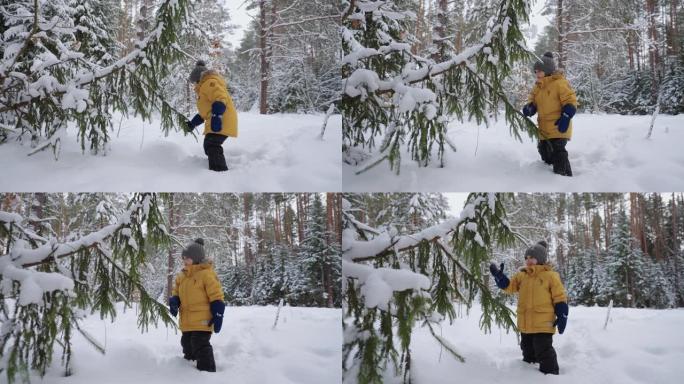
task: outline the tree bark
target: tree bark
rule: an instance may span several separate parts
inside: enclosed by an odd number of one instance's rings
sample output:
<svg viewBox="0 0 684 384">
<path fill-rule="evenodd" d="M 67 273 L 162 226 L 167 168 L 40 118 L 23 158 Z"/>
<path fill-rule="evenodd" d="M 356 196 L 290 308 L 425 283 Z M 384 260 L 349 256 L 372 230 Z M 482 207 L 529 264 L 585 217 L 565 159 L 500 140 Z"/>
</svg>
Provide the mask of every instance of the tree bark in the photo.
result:
<svg viewBox="0 0 684 384">
<path fill-rule="evenodd" d="M 259 16 L 260 22 L 259 29 L 260 65 L 260 114 L 268 114 L 268 87 L 269 83 L 268 80 L 269 72 L 268 51 L 267 47 L 268 43 L 267 39 L 269 35 L 267 24 L 267 9 L 268 1 L 264 0 L 259 0 Z"/>
<path fill-rule="evenodd" d="M 252 237 L 250 225 L 250 214 L 252 194 L 248 193 L 243 193 L 243 203 L 244 225 L 244 252 L 245 262 L 247 266 L 252 266 L 254 263 L 250 242 Z"/>
<path fill-rule="evenodd" d="M 563 0 L 557 0 L 557 11 L 556 18 L 558 33 L 557 49 L 558 51 L 558 67 L 561 68 L 564 66 L 565 60 L 564 48 L 565 36 L 563 17 Z"/>
<path fill-rule="evenodd" d="M 334 233 L 335 233 L 334 214 L 334 208 L 336 203 L 335 194 L 333 193 L 326 193 L 327 229 L 326 233 L 327 241 L 329 245 L 335 242 Z M 325 287 L 327 294 L 327 303 L 328 307 L 332 307 L 334 302 L 332 276 L 331 269 L 328 261 L 324 264 Z"/>
<path fill-rule="evenodd" d="M 167 279 L 167 297 L 170 297 L 172 294 L 174 281 L 175 259 L 174 251 L 175 247 L 170 245 L 168 252 Z M 176 210 L 175 201 L 175 194 L 171 192 L 169 200 L 169 234 L 174 235 L 177 224 L 176 215 L 177 215 Z"/>
</svg>

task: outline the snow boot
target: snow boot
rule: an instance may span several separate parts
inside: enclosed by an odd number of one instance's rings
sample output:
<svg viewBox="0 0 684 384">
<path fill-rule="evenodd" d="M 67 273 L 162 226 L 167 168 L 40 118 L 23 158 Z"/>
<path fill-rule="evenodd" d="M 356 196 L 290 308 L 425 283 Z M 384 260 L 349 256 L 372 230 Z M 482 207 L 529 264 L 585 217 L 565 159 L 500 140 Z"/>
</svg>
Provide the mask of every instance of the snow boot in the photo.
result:
<svg viewBox="0 0 684 384">
<path fill-rule="evenodd" d="M 521 340 L 520 345 L 523 355 L 523 361 L 527 363 L 531 364 L 538 363 L 535 357 L 535 353 L 534 349 L 533 340 L 534 334 L 529 334 L 521 333 Z"/>
<path fill-rule="evenodd" d="M 181 340 L 181 344 L 183 352 L 183 357 L 187 360 L 192 361 L 196 360 L 193 354 L 192 355 L 191 338 L 191 333 L 189 332 L 183 332 L 182 335 Z"/>
<path fill-rule="evenodd" d="M 572 172 L 571 167 L 569 161 L 567 152 L 554 152 L 553 172 L 560 175 L 565 176 L 572 177 Z"/>
<path fill-rule="evenodd" d="M 208 157 L 209 165 L 210 170 L 219 172 L 228 170 L 222 146 L 223 142 L 226 140 L 226 136 L 208 133 L 205 137 L 203 146 L 205 153 Z"/>
<path fill-rule="evenodd" d="M 549 140 L 540 140 L 538 143 L 537 148 L 542 160 L 549 165 L 553 164 L 552 156 L 553 152 L 553 146 Z"/>
<path fill-rule="evenodd" d="M 539 369 L 542 373 L 549 374 L 559 374 L 559 369 L 557 361 L 557 356 L 555 350 L 552 345 L 552 334 L 548 333 L 540 333 L 538 334 L 533 334 L 533 346 L 535 354 L 535 360 L 539 362 Z"/>
<path fill-rule="evenodd" d="M 196 358 L 197 362 L 197 369 L 201 371 L 216 372 L 215 362 L 213 352 L 213 348 L 209 342 L 212 332 L 194 331 L 191 338 L 192 350 L 193 354 Z"/>
<path fill-rule="evenodd" d="M 572 177 L 572 172 L 571 167 L 569 162 L 567 150 L 565 148 L 567 141 L 566 139 L 554 139 L 550 141 L 553 148 L 552 159 L 553 169 L 554 173 L 564 176 Z"/>
</svg>

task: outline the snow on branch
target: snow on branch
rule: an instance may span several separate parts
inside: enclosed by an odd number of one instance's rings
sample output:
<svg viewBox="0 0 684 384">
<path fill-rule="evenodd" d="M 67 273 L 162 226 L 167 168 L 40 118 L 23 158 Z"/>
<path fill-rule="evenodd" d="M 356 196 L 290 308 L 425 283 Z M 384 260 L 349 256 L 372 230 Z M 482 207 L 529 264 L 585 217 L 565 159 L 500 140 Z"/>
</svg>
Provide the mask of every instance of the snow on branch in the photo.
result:
<svg viewBox="0 0 684 384">
<path fill-rule="evenodd" d="M 131 222 L 132 216 L 137 214 L 140 209 L 146 210 L 147 198 L 141 203 L 136 203 L 125 213 L 118 217 L 117 222 L 73 241 L 58 243 L 54 238 L 46 241 L 34 248 L 22 238 L 10 239 L 11 247 L 7 255 L 0 256 L 0 274 L 3 292 L 10 292 L 12 280 L 19 282 L 21 286 L 18 303 L 23 306 L 30 304 L 43 304 L 43 293 L 55 291 L 71 291 L 74 287 L 74 280 L 59 273 L 52 273 L 36 271 L 28 268 L 71 255 L 89 248 L 106 249 L 106 242 L 117 230 L 124 230 Z M 22 227 L 23 217 L 15 213 L 0 211 L 0 225 L 13 228 L 24 234 L 32 232 Z"/>
<path fill-rule="evenodd" d="M 468 219 L 475 219 L 477 210 L 480 204 L 491 204 L 491 198 L 486 199 L 480 195 L 476 199 L 468 203 L 461 212 L 459 217 L 450 219 L 438 224 L 422 230 L 413 234 L 397 236 L 395 232 L 381 232 L 375 237 L 367 241 L 357 240 L 353 229 L 347 228 L 343 233 L 343 258 L 348 261 L 372 259 L 391 249 L 399 252 L 404 251 L 417 246 L 423 241 L 433 241 L 441 239 L 447 236 L 454 231 L 463 223 Z M 465 224 L 465 230 L 475 232 L 475 241 L 481 244 L 482 240 L 477 231 L 477 226 L 471 222 Z M 493 193 L 489 196 L 495 196 Z"/>
<path fill-rule="evenodd" d="M 342 263 L 343 276 L 358 279 L 360 286 L 360 290 L 367 308 L 372 308 L 377 307 L 382 310 L 388 311 L 388 305 L 395 291 L 414 290 L 414 291 L 427 290 L 431 287 L 431 282 L 427 276 L 405 269 L 381 268 L 375 268 L 371 266 L 350 262 L 343 260 Z"/>
</svg>

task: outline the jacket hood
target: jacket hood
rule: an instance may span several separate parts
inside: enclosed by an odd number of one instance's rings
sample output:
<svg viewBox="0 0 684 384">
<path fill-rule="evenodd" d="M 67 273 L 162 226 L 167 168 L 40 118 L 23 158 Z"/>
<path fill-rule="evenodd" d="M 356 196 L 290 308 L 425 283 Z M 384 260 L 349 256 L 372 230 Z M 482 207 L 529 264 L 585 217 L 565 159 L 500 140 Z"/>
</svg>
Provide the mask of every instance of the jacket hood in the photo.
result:
<svg viewBox="0 0 684 384">
<path fill-rule="evenodd" d="M 209 70 L 204 71 L 201 76 L 200 80 L 198 84 L 201 84 L 206 80 L 211 77 L 224 81 L 223 77 L 219 74 L 219 72 L 213 69 L 209 69 Z"/>
<path fill-rule="evenodd" d="M 537 85 L 545 86 L 550 83 L 556 81 L 556 80 L 565 79 L 564 73 L 561 71 L 557 71 L 552 74 L 553 75 L 543 77 L 542 79 L 537 81 Z"/>
<path fill-rule="evenodd" d="M 206 262 L 201 264 L 194 264 L 189 266 L 185 266 L 182 271 L 183 272 L 188 275 L 191 275 L 196 272 L 207 269 L 213 269 L 213 263 L 209 261 Z"/>
<path fill-rule="evenodd" d="M 541 265 L 535 265 L 522 267 L 520 270 L 521 272 L 525 272 L 528 274 L 533 275 L 546 271 L 552 271 L 554 270 L 552 266 L 548 264 L 543 264 Z"/>
</svg>

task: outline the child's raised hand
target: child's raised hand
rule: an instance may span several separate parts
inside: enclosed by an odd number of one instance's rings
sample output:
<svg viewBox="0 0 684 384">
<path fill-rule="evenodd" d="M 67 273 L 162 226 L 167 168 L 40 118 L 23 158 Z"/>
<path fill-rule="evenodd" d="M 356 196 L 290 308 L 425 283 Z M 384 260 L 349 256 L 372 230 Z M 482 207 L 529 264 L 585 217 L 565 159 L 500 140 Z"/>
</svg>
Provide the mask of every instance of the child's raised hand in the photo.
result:
<svg viewBox="0 0 684 384">
<path fill-rule="evenodd" d="M 500 274 L 503 274 L 504 268 L 504 264 L 503 261 L 500 265 L 500 266 L 498 269 L 495 263 L 491 263 L 489 268 L 492 275 L 496 277 Z"/>
<path fill-rule="evenodd" d="M 496 285 L 501 289 L 507 288 L 510 283 L 510 281 L 503 271 L 504 269 L 504 264 L 503 261 L 498 269 L 495 263 L 490 263 L 490 272 L 494 277 Z"/>
</svg>

